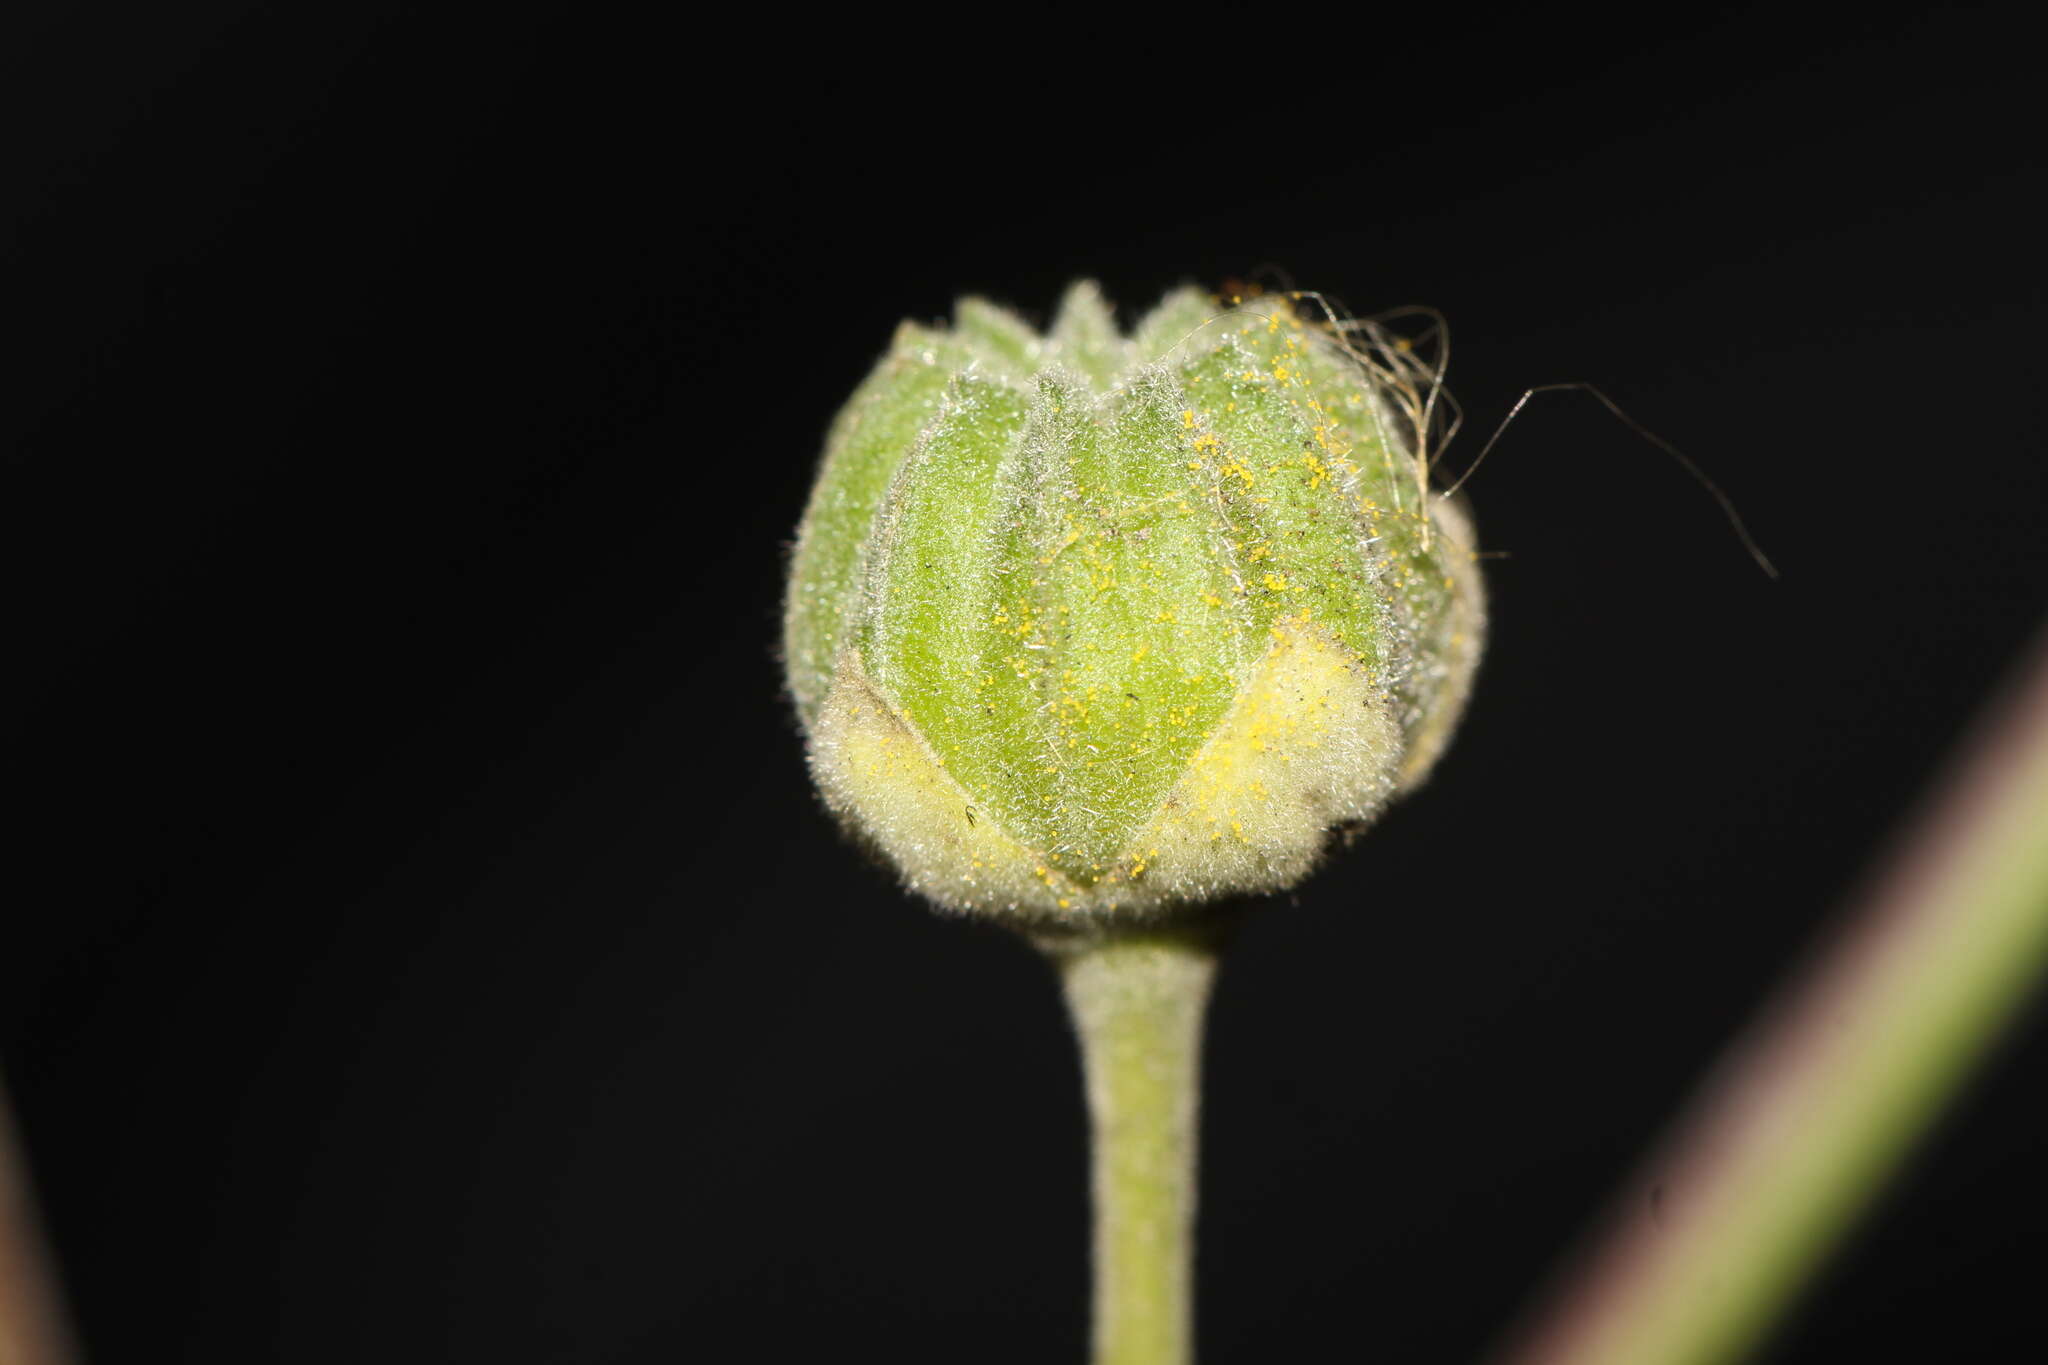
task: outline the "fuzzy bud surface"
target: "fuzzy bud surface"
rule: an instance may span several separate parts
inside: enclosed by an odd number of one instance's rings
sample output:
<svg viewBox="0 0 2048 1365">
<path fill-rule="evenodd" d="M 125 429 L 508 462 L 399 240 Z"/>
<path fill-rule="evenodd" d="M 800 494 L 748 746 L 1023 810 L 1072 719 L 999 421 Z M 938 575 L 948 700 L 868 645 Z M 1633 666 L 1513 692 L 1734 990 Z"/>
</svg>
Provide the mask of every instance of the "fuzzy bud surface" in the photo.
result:
<svg viewBox="0 0 2048 1365">
<path fill-rule="evenodd" d="M 1334 828 L 1361 823 L 1426 774 L 1455 726 L 1480 652 L 1485 612 L 1469 527 L 1459 507 L 1431 492 L 1381 374 L 1296 301 L 1271 295 L 1228 305 L 1195 288 L 1172 292 L 1124 336 L 1097 288 L 1073 285 L 1045 335 L 986 301 L 963 299 L 950 330 L 906 324 L 833 425 L 794 553 L 785 620 L 784 655 L 816 782 L 834 813 L 893 863 L 909 887 L 949 909 L 1043 922 L 1143 918 L 1179 905 L 1290 887 L 1310 870 Z"/>
</svg>

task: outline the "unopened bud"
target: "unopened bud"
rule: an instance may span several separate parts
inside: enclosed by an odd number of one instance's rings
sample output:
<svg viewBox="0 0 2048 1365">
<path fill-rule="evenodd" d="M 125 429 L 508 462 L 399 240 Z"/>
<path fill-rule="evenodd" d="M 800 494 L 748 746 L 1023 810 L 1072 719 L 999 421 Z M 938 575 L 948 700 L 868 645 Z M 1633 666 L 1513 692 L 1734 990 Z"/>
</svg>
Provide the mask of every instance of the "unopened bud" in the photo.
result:
<svg viewBox="0 0 2048 1365">
<path fill-rule="evenodd" d="M 884 358 L 835 422 L 797 543 L 787 603 L 785 656 L 816 779 L 831 809 L 897 866 L 908 886 L 946 907 L 1033 920 L 1102 921 L 1295 884 L 1310 869 L 1333 828 L 1362 822 L 1423 777 L 1455 727 L 1481 647 L 1484 607 L 1467 525 L 1459 509 L 1430 490 L 1384 376 L 1286 298 L 1261 297 L 1228 307 L 1196 289 L 1171 293 L 1125 338 L 1094 285 L 1072 286 L 1046 336 L 980 299 L 961 302 L 951 331 L 903 324 Z"/>
</svg>

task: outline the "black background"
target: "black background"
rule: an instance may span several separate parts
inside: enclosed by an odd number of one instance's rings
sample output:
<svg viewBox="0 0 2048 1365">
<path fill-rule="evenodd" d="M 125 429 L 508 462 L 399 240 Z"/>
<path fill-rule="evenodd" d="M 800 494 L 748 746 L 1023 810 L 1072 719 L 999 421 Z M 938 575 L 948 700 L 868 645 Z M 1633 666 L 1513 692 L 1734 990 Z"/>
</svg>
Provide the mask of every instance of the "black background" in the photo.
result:
<svg viewBox="0 0 2048 1365">
<path fill-rule="evenodd" d="M 1713 472 L 1785 572 L 1768 582 L 1682 472 L 1579 394 L 1539 397 L 1472 483 L 1497 622 L 1469 722 L 1432 785 L 1240 938 L 1218 986 L 1209 1055 L 1200 1310 L 1206 1360 L 1475 1360 L 1577 1236 L 1710 1059 L 1828 920 L 2043 616 L 2042 187 L 2018 32 L 1966 10 L 1887 26 L 1744 9 L 1630 25 L 1553 14 L 1509 29 L 1471 8 L 1374 23 L 1292 12 L 1156 22 L 1137 39 L 1027 14 L 864 15 L 841 31 L 797 12 L 602 19 L 590 11 L 481 18 L 363 5 L 52 11 L 4 44 L 16 167 L 8 197 L 7 546 L 16 887 L 0 958 L 0 1050 L 84 1342 L 95 1361 L 658 1361 L 688 1359 L 1080 1360 L 1085 1345 L 1085 1170 L 1076 1068 L 1050 974 L 1016 941 L 914 906 L 841 843 L 812 795 L 772 654 L 783 560 L 825 424 L 902 317 L 939 318 L 968 290 L 1043 314 L 1066 279 L 1094 275 L 1129 312 L 1173 284 L 1280 270 L 1363 311 L 1427 301 L 1453 320 L 1465 459 L 1527 385 L 1592 380 Z M 2037 1012 L 1775 1348 L 1779 1361 L 1876 1360 L 2037 1336 L 2048 1032 Z"/>
</svg>

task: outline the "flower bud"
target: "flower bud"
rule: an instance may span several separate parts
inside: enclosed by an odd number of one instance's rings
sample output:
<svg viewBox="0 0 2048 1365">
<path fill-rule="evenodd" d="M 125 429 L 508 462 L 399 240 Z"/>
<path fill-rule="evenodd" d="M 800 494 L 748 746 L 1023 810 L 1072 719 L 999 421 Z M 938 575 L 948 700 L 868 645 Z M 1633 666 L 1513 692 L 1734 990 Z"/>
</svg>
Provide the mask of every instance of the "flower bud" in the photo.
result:
<svg viewBox="0 0 2048 1365">
<path fill-rule="evenodd" d="M 1285 298 L 1259 297 L 1229 307 L 1193 288 L 1171 293 L 1125 338 L 1092 283 L 1071 287 L 1047 335 L 978 298 L 961 301 L 951 331 L 902 324 L 882 361 L 835 421 L 797 543 L 787 601 L 785 658 L 815 777 L 830 808 L 897 866 L 908 886 L 944 907 L 1034 920 L 1099 920 L 1293 885 L 1308 871 L 1333 828 L 1369 820 L 1389 796 L 1418 784 L 1447 740 L 1468 690 L 1483 634 L 1483 601 L 1467 523 L 1457 507 L 1429 490 L 1386 376 Z"/>
</svg>

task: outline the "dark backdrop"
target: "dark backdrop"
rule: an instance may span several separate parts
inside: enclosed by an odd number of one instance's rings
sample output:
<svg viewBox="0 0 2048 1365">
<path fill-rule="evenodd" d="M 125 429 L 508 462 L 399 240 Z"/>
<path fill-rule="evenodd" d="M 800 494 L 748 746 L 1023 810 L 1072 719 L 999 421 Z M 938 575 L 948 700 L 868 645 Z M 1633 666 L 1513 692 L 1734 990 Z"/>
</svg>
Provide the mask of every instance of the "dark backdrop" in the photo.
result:
<svg viewBox="0 0 2048 1365">
<path fill-rule="evenodd" d="M 1465 458 L 1528 384 L 1594 380 L 1725 484 L 1785 573 L 1767 582 L 1684 475 L 1582 395 L 1537 399 L 1472 484 L 1497 621 L 1469 722 L 1431 787 L 1242 936 L 1219 983 L 1208 1062 L 1201 1311 L 1206 1360 L 1474 1360 L 1581 1229 L 1710 1059 L 1843 899 L 2048 606 L 2040 346 L 2042 188 L 2018 33 L 1962 9 L 1894 27 L 1734 10 L 1644 29 L 1557 15 L 1505 29 L 1474 8 L 1368 23 L 1277 11 L 1114 35 L 1035 13 L 865 14 L 841 32 L 795 11 L 618 20 L 358 5 L 58 9 L 3 44 L 17 151 L 7 205 L 7 531 L 14 886 L 0 958 L 0 1049 L 84 1341 L 96 1361 L 278 1361 L 1079 1360 L 1085 1339 L 1085 1173 L 1077 1073 L 1049 972 L 1003 933 L 928 914 L 842 845 L 811 793 L 772 654 L 783 560 L 825 424 L 902 317 L 937 318 L 970 289 L 1043 314 L 1066 279 L 1092 274 L 1129 310 L 1168 286 L 1278 269 L 1363 311 L 1427 301 L 1453 319 Z M 2037 1013 L 1802 1313 L 1775 1358 L 1798 1363 L 1957 1354 L 2037 1324 L 2048 1030 Z"/>
</svg>

